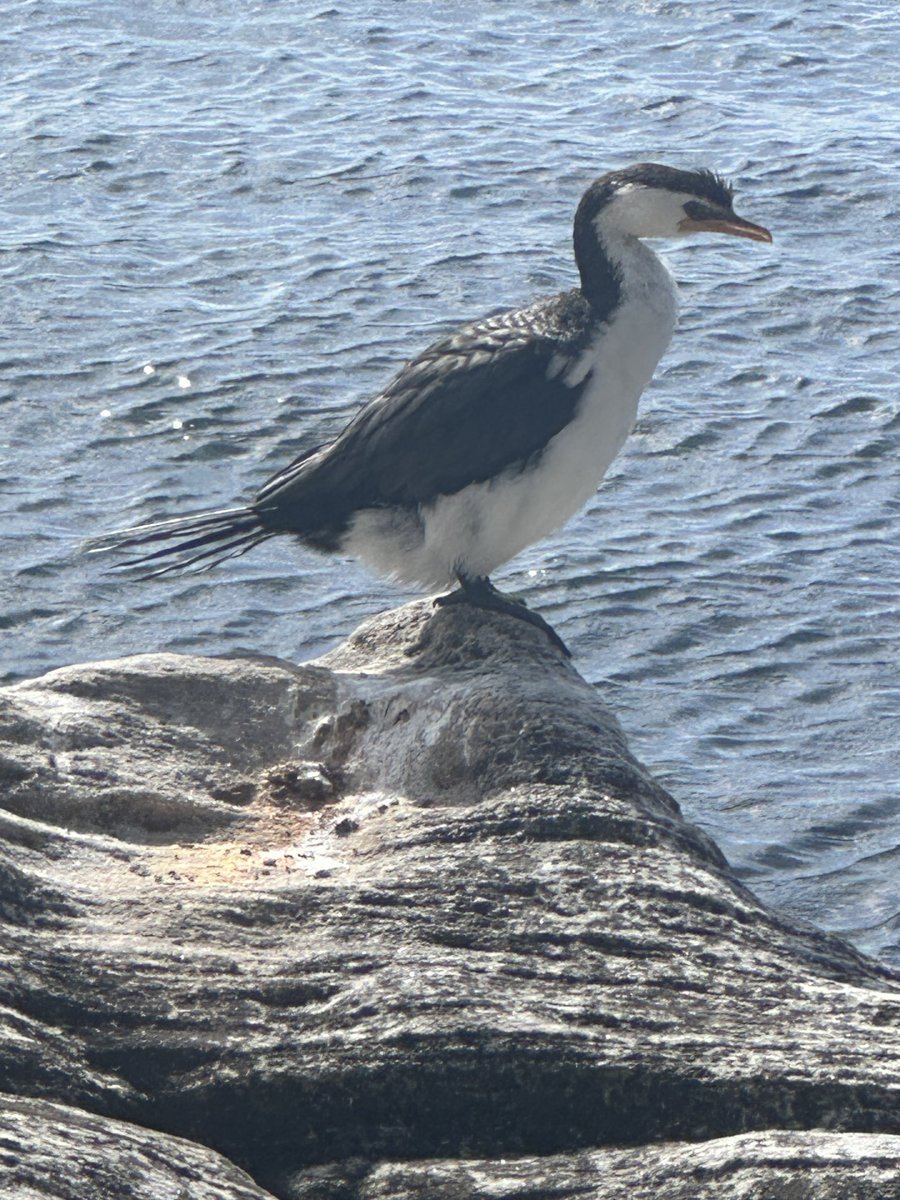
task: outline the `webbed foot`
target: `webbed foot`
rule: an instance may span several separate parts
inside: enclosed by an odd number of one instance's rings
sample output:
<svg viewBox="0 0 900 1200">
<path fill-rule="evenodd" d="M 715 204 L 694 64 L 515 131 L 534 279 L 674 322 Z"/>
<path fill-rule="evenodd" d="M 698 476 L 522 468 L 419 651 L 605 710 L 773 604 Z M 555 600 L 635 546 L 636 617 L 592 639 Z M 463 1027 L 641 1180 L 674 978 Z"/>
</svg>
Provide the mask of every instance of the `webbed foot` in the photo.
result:
<svg viewBox="0 0 900 1200">
<path fill-rule="evenodd" d="M 436 598 L 434 604 L 441 607 L 463 603 L 493 611 L 504 613 L 533 625 L 544 631 L 553 645 L 557 647 L 566 657 L 571 657 L 571 653 L 563 641 L 543 617 L 528 608 L 524 601 L 504 594 L 494 587 L 489 578 L 481 576 L 469 577 L 458 575 L 460 587 L 452 592 Z"/>
</svg>

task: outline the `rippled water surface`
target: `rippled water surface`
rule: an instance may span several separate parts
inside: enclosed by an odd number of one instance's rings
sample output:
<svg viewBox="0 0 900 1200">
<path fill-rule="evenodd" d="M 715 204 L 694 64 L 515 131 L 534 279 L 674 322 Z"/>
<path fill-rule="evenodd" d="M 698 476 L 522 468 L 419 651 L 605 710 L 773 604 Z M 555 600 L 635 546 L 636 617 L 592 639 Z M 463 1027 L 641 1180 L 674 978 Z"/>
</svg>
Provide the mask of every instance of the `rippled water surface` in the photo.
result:
<svg viewBox="0 0 900 1200">
<path fill-rule="evenodd" d="M 64 663 L 162 648 L 219 653 L 243 648 L 304 659 L 323 651 L 367 616 L 409 597 L 350 563 L 320 559 L 277 541 L 204 577 L 139 583 L 111 579 L 78 550 L 81 538 L 182 508 L 233 504 L 291 456 L 333 434 L 404 358 L 461 320 L 572 285 L 571 218 L 582 189 L 597 173 L 641 159 L 713 167 L 735 178 L 739 211 L 774 230 L 774 247 L 707 237 L 665 248 L 683 290 L 681 326 L 644 402 L 638 427 L 595 502 L 556 537 L 524 554 L 497 578 L 550 618 L 622 720 L 635 749 L 764 897 L 900 962 L 900 718 L 895 646 L 900 632 L 897 463 L 900 434 L 900 139 L 900 17 L 894 4 L 788 0 L 763 7 L 720 2 L 320 3 L 29 0 L 0 4 L 0 365 L 0 490 L 4 505 L 0 620 L 5 678 L 36 674 Z"/>
</svg>

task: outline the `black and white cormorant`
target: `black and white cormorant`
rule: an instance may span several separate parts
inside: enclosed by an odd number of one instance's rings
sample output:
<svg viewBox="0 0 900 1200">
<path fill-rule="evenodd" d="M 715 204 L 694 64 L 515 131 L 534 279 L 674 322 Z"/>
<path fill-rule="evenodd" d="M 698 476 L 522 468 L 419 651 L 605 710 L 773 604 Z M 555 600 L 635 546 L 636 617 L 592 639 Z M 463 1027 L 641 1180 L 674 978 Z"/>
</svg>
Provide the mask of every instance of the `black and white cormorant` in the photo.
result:
<svg viewBox="0 0 900 1200">
<path fill-rule="evenodd" d="M 308 452 L 275 474 L 246 506 L 195 514 L 124 530 L 113 536 L 113 546 L 143 548 L 124 565 L 146 567 L 152 576 L 194 566 L 210 566 L 278 534 L 291 534 L 308 547 L 358 557 L 387 577 L 429 590 L 460 585 L 437 603 L 461 600 L 510 613 L 543 627 L 559 646 L 563 645 L 540 616 L 493 588 L 488 576 L 530 544 L 557 529 L 591 498 L 634 423 L 640 396 L 670 340 L 677 312 L 676 287 L 667 267 L 641 239 L 712 231 L 771 243 L 769 231 L 734 214 L 731 187 L 717 174 L 644 163 L 600 176 L 584 193 L 574 219 L 574 250 L 581 286 L 521 308 L 466 324 L 414 357 L 333 441 Z"/>
</svg>

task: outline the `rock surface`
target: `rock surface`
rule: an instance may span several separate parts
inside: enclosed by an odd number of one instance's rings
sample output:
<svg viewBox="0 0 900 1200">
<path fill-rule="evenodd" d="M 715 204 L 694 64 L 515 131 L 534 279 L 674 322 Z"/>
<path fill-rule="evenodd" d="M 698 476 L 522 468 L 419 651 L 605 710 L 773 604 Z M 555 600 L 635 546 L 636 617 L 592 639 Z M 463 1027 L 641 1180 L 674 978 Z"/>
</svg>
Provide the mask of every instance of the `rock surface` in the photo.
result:
<svg viewBox="0 0 900 1200">
<path fill-rule="evenodd" d="M 197 1144 L 63 1105 L 5 1095 L 0 1104 L 0 1178 L 4 1200 L 49 1196 L 57 1200 L 129 1200 L 139 1196 L 154 1200 L 272 1200 L 271 1194 L 255 1186 L 249 1177 L 215 1152 Z"/>
<path fill-rule="evenodd" d="M 154 655 L 63 669 L 0 692 L 0 897 L 4 966 L 0 980 L 0 1087 L 9 1093 L 15 1134 L 0 1140 L 0 1196 L 92 1196 L 38 1179 L 48 1136 L 71 1147 L 73 1173 L 118 1138 L 137 1163 L 124 1197 L 167 1197 L 142 1174 L 141 1153 L 175 1173 L 190 1169 L 215 1192 L 185 1185 L 184 1196 L 387 1197 L 900 1196 L 900 980 L 836 939 L 792 925 L 732 880 L 720 853 L 630 755 L 613 716 L 539 631 L 508 618 L 419 603 L 377 618 L 317 664 Z M 38 1164 L 20 1187 L 22 1163 Z"/>
<path fill-rule="evenodd" d="M 769 1131 L 724 1138 L 696 1144 L 667 1143 L 635 1149 L 591 1151 L 577 1154 L 500 1161 L 435 1161 L 425 1164 L 384 1164 L 370 1172 L 358 1194 L 361 1200 L 456 1200 L 461 1197 L 489 1197 L 493 1200 L 524 1200 L 534 1198 L 603 1197 L 607 1200 L 720 1200 L 724 1196 L 755 1200 L 890 1200 L 898 1195 L 898 1139 L 890 1136 Z"/>
</svg>

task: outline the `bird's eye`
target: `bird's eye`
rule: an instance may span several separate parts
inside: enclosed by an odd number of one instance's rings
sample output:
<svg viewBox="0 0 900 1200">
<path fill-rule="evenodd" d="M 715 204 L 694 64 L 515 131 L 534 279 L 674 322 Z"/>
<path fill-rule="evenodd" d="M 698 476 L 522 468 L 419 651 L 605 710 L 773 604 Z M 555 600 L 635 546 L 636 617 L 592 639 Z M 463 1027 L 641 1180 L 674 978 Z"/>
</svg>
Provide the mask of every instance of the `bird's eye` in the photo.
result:
<svg viewBox="0 0 900 1200">
<path fill-rule="evenodd" d="M 683 210 L 688 217 L 694 220 L 705 220 L 714 219 L 718 214 L 711 206 L 700 201 L 694 200 L 689 200 L 683 204 Z"/>
</svg>

